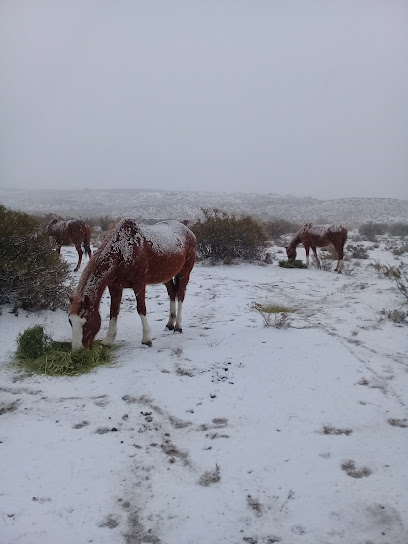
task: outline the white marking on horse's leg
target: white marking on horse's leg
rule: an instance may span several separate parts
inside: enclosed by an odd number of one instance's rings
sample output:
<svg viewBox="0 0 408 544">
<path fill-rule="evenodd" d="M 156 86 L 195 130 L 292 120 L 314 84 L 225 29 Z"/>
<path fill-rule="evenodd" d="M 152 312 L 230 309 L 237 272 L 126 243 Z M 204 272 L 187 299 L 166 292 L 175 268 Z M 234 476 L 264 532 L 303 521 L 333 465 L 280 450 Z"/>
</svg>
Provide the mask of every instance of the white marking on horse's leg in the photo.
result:
<svg viewBox="0 0 408 544">
<path fill-rule="evenodd" d="M 306 265 L 308 268 L 309 264 L 309 255 L 307 255 L 306 258 Z"/>
<path fill-rule="evenodd" d="M 144 315 L 140 315 L 140 316 L 142 323 L 143 332 L 142 343 L 151 347 L 152 345 L 151 332 L 147 319 L 148 318 Z"/>
<path fill-rule="evenodd" d="M 166 326 L 169 330 L 173 330 L 176 317 L 176 305 L 175 301 L 170 300 L 170 305 L 169 318 L 168 322 Z"/>
<path fill-rule="evenodd" d="M 108 330 L 105 338 L 102 342 L 102 344 L 107 345 L 112 345 L 112 344 L 116 338 L 117 332 L 117 317 L 114 317 L 110 319 Z"/>
<path fill-rule="evenodd" d="M 178 304 L 176 321 L 175 326 L 175 331 L 182 332 L 182 310 L 183 302 L 180 302 L 179 300 Z"/>
<path fill-rule="evenodd" d="M 71 314 L 69 317 L 71 323 L 72 329 L 72 351 L 77 351 L 83 347 L 82 341 L 83 337 L 83 326 L 86 321 L 84 318 L 80 318 L 77 314 Z"/>
<path fill-rule="evenodd" d="M 340 259 L 338 262 L 338 272 L 341 273 L 344 267 L 344 263 L 343 259 Z"/>
</svg>

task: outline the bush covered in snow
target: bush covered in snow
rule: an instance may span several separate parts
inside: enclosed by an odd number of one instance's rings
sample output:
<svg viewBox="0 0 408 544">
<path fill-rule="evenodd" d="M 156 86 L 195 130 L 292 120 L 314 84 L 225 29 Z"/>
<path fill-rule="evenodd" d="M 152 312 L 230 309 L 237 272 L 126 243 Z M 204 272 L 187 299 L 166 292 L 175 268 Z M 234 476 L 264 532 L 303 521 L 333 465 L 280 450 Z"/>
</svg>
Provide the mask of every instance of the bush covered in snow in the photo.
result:
<svg viewBox="0 0 408 544">
<path fill-rule="evenodd" d="M 198 220 L 191 228 L 195 234 L 197 239 L 197 255 L 199 259 L 209 259 L 214 262 L 223 262 L 229 265 L 234 259 L 247 260 L 256 260 L 261 259 L 264 251 L 264 247 L 267 236 L 261 224 L 249 216 L 243 216 L 239 218 L 232 214 L 215 209 L 202 209 L 204 220 Z"/>
<path fill-rule="evenodd" d="M 12 303 L 15 311 L 20 307 L 26 309 L 33 309 L 40 308 L 54 309 L 67 306 L 68 294 L 69 267 L 51 247 L 48 235 L 42 230 L 39 220 L 27 214 L 12 210 L 0 205 L 0 304 Z"/>
</svg>

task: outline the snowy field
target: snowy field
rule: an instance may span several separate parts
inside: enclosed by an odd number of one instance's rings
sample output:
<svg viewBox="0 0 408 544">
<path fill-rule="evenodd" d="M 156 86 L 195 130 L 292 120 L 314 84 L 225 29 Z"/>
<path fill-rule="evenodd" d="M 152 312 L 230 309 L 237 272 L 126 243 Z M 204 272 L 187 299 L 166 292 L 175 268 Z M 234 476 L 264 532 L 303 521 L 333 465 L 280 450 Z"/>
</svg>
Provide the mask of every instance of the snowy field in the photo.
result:
<svg viewBox="0 0 408 544">
<path fill-rule="evenodd" d="M 147 290 L 148 317 L 153 337 L 153 348 L 141 346 L 141 325 L 132 291 L 125 291 L 119 322 L 114 364 L 76 378 L 55 378 L 21 373 L 9 364 L 18 334 L 32 324 L 44 324 L 55 340 L 70 340 L 70 329 L 66 312 L 51 312 L 10 314 L 5 306 L 0 317 L 0 467 L 0 540 L 1 544 L 273 544 L 408 544 L 408 327 L 381 317 L 381 310 L 407 310 L 405 300 L 390 280 L 380 277 L 372 265 L 376 263 L 399 265 L 383 241 L 367 260 L 346 260 L 344 275 L 315 269 L 293 270 L 279 268 L 277 254 L 272 265 L 195 266 L 184 303 L 183 334 L 165 331 L 169 311 L 165 286 L 150 286 Z M 290 315 L 287 328 L 268 327 L 252 304 L 281 304 L 298 310 Z M 102 336 L 108 326 L 109 298 L 105 293 L 102 302 Z M 62 254 L 75 268 L 75 248 L 63 248 Z"/>
</svg>

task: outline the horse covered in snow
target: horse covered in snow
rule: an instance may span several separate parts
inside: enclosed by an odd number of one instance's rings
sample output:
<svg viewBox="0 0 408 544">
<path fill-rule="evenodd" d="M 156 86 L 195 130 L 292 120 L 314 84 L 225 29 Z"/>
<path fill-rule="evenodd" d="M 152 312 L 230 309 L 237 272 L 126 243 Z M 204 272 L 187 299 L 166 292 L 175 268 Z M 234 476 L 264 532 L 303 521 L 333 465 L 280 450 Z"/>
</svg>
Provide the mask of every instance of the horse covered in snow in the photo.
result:
<svg viewBox="0 0 408 544">
<path fill-rule="evenodd" d="M 170 330 L 182 332 L 182 309 L 186 289 L 196 256 L 196 237 L 188 227 L 177 221 L 166 221 L 157 223 L 151 226 L 143 225 L 132 219 L 124 218 L 118 222 L 89 262 L 82 274 L 74 296 L 70 298 L 71 302 L 69 320 L 72 327 L 72 351 L 85 347 L 90 347 L 101 326 L 101 318 L 99 310 L 100 300 L 107 286 L 111 297 L 109 327 L 103 343 L 109 346 L 115 340 L 117 332 L 117 322 L 123 289 L 132 288 L 136 297 L 138 313 L 141 319 L 143 331 L 142 344 L 152 347 L 151 333 L 146 316 L 145 293 L 147 285 L 163 283 L 166 287 L 170 301 L 169 319 L 166 327 Z M 176 297 L 178 301 L 176 314 Z"/>
<path fill-rule="evenodd" d="M 322 225 L 314 225 L 311 223 L 307 223 L 296 233 L 286 248 L 288 259 L 296 259 L 296 248 L 300 243 L 304 246 L 306 253 L 306 265 L 309 266 L 309 251 L 311 247 L 314 253 L 319 269 L 321 266 L 317 254 L 316 247 L 322 247 L 333 246 L 337 254 L 338 261 L 335 270 L 341 273 L 344 266 L 344 246 L 346 242 L 348 233 L 347 229 L 340 225 L 332 225 L 328 226 Z"/>
<path fill-rule="evenodd" d="M 61 247 L 64 246 L 74 245 L 78 254 L 78 262 L 74 271 L 78 270 L 81 264 L 83 253 L 81 246 L 82 245 L 89 258 L 93 255 L 90 247 L 91 229 L 87 223 L 81 220 L 70 220 L 66 221 L 54 219 L 47 225 L 46 230 L 50 237 L 56 241 L 58 254 L 60 253 Z"/>
</svg>

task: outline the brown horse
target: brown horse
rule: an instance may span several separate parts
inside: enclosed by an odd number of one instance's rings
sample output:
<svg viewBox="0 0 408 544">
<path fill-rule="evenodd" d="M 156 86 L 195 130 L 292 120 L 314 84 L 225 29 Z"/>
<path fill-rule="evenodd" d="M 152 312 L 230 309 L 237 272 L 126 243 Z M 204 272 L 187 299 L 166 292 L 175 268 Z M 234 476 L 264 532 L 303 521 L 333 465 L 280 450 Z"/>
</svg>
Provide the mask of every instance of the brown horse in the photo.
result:
<svg viewBox="0 0 408 544">
<path fill-rule="evenodd" d="M 166 327 L 170 330 L 182 332 L 182 308 L 186 289 L 191 271 L 195 263 L 196 249 L 196 239 L 194 233 L 186 226 L 176 221 L 164 221 L 151 226 L 141 225 L 133 219 L 125 218 L 118 222 L 83 271 L 74 296 L 70 298 L 71 302 L 69 320 L 72 327 L 72 346 L 73 352 L 82 347 L 90 347 L 101 325 L 99 306 L 102 295 L 108 286 L 111 298 L 109 327 L 104 343 L 109 345 L 115 340 L 117 332 L 117 320 L 124 288 L 131 288 L 135 292 L 138 313 L 141 319 L 143 331 L 142 344 L 152 346 L 151 332 L 146 317 L 145 292 L 146 285 L 164 283 L 170 299 L 170 314 Z M 176 314 L 176 297 L 178 305 Z"/>
<path fill-rule="evenodd" d="M 286 249 L 288 259 L 296 259 L 296 247 L 302 242 L 306 252 L 306 265 L 309 266 L 309 251 L 312 247 L 319 269 L 321 265 L 317 255 L 316 247 L 326 247 L 332 245 L 337 253 L 338 261 L 335 270 L 341 273 L 344 265 L 343 259 L 344 257 L 344 247 L 348 233 L 347 229 L 340 225 L 332 225 L 328 226 L 322 225 L 314 225 L 311 223 L 307 223 L 297 232 Z"/>
<path fill-rule="evenodd" d="M 78 270 L 81 264 L 83 253 L 81 246 L 83 243 L 83 247 L 89 258 L 93 255 L 90 247 L 91 229 L 89 225 L 83 221 L 79 220 L 72 220 L 66 221 L 54 219 L 47 225 L 46 230 L 50 237 L 56 241 L 58 254 L 60 251 L 62 246 L 74 245 L 78 253 L 78 262 L 74 271 Z"/>
</svg>

